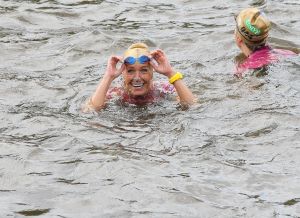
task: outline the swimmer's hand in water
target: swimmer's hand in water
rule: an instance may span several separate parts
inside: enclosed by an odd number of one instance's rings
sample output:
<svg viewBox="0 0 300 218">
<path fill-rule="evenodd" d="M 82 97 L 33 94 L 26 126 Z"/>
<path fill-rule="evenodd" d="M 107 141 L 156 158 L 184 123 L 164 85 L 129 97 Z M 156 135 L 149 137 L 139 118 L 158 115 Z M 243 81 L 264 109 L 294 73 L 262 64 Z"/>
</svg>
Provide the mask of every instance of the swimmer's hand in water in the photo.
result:
<svg viewBox="0 0 300 218">
<path fill-rule="evenodd" d="M 123 58 L 120 56 L 112 56 L 108 59 L 106 71 L 104 75 L 104 76 L 109 78 L 109 79 L 113 80 L 120 76 L 121 74 L 125 69 L 125 64 L 123 62 Z M 122 63 L 120 67 L 121 68 L 117 68 L 117 65 L 119 62 Z"/>
<path fill-rule="evenodd" d="M 155 71 L 168 77 L 169 78 L 174 75 L 174 71 L 168 59 L 165 54 L 161 49 L 158 49 L 151 52 L 151 56 L 153 60 L 150 61 L 151 66 L 155 69 Z"/>
</svg>

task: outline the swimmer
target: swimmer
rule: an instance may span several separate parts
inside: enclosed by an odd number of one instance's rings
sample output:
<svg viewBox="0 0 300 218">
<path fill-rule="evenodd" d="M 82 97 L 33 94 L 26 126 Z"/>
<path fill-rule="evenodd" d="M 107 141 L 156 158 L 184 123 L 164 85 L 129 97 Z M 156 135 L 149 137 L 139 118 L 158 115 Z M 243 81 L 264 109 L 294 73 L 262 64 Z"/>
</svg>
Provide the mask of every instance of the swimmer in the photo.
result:
<svg viewBox="0 0 300 218">
<path fill-rule="evenodd" d="M 144 105 L 158 101 L 164 98 L 169 94 L 173 92 L 177 93 L 181 105 L 192 105 L 195 101 L 195 97 L 183 81 L 183 75 L 179 72 L 175 71 L 169 62 L 164 52 L 159 49 L 150 52 L 148 46 L 143 43 L 134 43 L 125 52 L 123 56 L 112 56 L 108 59 L 107 68 L 94 93 L 89 99 L 85 110 L 99 110 L 105 107 L 106 102 L 113 97 L 116 96 L 123 102 L 138 105 Z M 153 77 L 154 71 L 163 75 L 168 78 L 168 83 L 163 84 L 153 81 Z M 123 82 L 120 87 L 110 87 L 113 81 L 120 76 L 122 74 Z M 116 67 L 118 63 L 121 63 L 120 69 Z"/>
<path fill-rule="evenodd" d="M 258 69 L 268 65 L 277 61 L 283 57 L 292 56 L 297 55 L 293 52 L 288 50 L 278 49 L 273 49 L 267 44 L 267 40 L 269 35 L 270 26 L 270 22 L 266 16 L 263 12 L 256 8 L 248 8 L 243 10 L 235 17 L 236 25 L 235 31 L 234 33 L 235 37 L 235 41 L 237 45 L 245 56 L 247 56 L 245 60 L 237 64 L 235 76 L 241 77 L 245 71 L 249 69 Z"/>
</svg>

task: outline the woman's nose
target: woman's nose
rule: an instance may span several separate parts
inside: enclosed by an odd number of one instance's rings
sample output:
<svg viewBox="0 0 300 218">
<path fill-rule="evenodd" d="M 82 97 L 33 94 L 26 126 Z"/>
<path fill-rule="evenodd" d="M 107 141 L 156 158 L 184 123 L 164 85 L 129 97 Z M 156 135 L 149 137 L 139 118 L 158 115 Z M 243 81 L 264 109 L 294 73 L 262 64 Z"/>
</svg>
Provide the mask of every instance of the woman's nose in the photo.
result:
<svg viewBox="0 0 300 218">
<path fill-rule="evenodd" d="M 139 74 L 136 74 L 133 79 L 133 81 L 139 81 L 141 79 Z"/>
<path fill-rule="evenodd" d="M 141 76 L 141 72 L 140 71 L 136 71 L 134 75 L 134 78 L 140 78 Z"/>
</svg>

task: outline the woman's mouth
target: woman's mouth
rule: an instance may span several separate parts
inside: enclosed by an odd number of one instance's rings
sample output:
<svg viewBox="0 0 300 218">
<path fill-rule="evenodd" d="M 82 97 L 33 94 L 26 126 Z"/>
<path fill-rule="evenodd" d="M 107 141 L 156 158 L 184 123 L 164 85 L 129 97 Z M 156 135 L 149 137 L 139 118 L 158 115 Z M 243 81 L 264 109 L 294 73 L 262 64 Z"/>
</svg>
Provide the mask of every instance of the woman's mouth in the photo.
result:
<svg viewBox="0 0 300 218">
<path fill-rule="evenodd" d="M 145 82 L 139 81 L 137 82 L 133 82 L 131 83 L 134 88 L 139 88 L 143 87 L 144 83 Z"/>
</svg>

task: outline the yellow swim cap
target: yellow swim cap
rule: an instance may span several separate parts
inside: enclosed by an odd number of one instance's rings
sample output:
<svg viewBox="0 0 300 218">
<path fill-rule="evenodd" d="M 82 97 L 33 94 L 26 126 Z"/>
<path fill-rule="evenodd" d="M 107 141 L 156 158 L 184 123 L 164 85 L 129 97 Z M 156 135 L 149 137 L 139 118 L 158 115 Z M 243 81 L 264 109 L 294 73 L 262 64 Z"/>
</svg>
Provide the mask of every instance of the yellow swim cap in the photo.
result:
<svg viewBox="0 0 300 218">
<path fill-rule="evenodd" d="M 125 59 L 130 56 L 137 58 L 143 55 L 148 56 L 150 55 L 150 53 L 149 49 L 147 45 L 143 43 L 135 43 L 131 45 L 124 53 L 124 59 Z"/>
<path fill-rule="evenodd" d="M 242 35 L 243 39 L 247 43 L 251 45 L 260 45 L 265 43 L 270 29 L 270 22 L 266 16 L 259 9 L 255 8 L 248 8 L 243 10 L 242 10 L 236 18 L 236 21 L 237 29 L 240 35 Z"/>
</svg>

